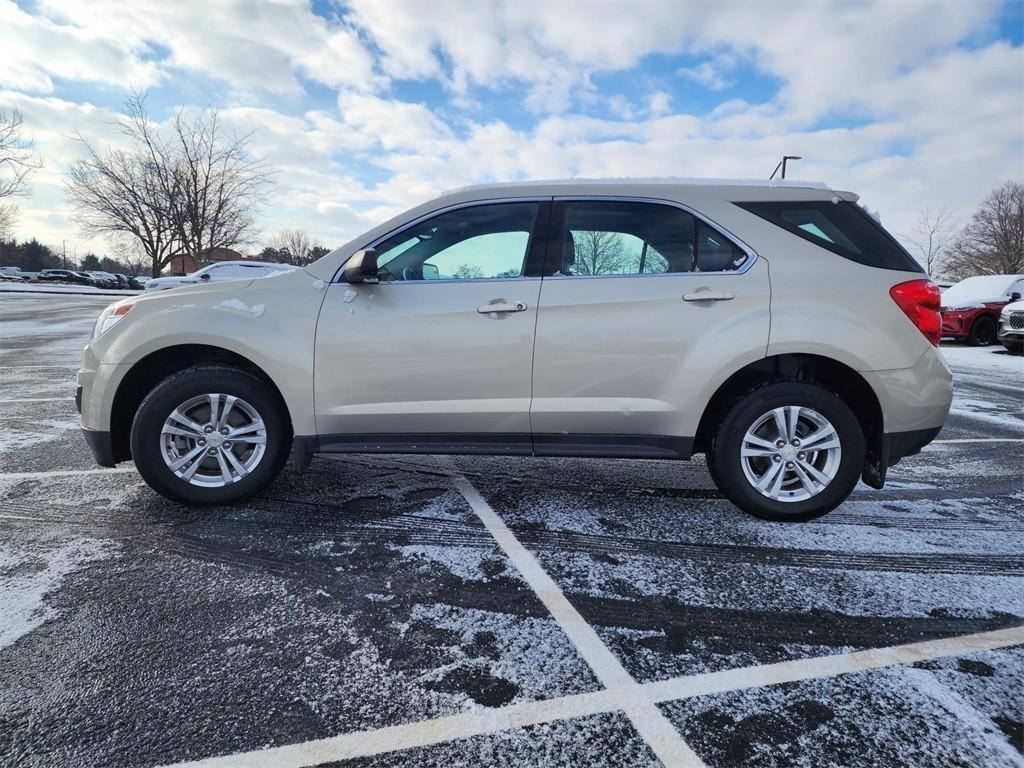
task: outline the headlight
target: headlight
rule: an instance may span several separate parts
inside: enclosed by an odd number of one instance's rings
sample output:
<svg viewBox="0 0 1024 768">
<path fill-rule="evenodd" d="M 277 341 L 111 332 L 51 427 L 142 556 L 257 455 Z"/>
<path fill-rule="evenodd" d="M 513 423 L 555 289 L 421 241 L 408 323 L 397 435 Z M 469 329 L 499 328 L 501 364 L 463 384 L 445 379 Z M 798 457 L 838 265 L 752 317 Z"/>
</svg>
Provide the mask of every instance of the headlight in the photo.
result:
<svg viewBox="0 0 1024 768">
<path fill-rule="evenodd" d="M 134 305 L 133 301 L 126 301 L 112 304 L 105 308 L 100 314 L 94 327 L 92 338 L 95 339 L 107 331 L 130 312 Z"/>
</svg>

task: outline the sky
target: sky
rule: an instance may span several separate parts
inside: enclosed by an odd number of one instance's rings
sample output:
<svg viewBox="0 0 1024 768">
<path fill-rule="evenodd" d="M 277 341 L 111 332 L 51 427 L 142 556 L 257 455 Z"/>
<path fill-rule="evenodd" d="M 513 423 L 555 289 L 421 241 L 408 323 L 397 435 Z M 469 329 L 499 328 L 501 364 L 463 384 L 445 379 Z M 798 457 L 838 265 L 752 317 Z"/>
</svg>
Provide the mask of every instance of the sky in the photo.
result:
<svg viewBox="0 0 1024 768">
<path fill-rule="evenodd" d="M 230 130 L 252 134 L 251 149 L 275 170 L 275 185 L 248 250 L 258 249 L 283 227 L 299 228 L 331 247 L 448 188 L 494 181 L 580 177 L 673 176 L 768 178 L 782 154 L 799 155 L 787 175 L 854 191 L 901 238 L 911 231 L 919 209 L 948 206 L 965 219 L 990 190 L 1007 179 L 1024 179 L 1024 3 L 1020 0 L 829 0 L 699 1 L 451 0 L 333 2 L 329 0 L 0 0 L 0 108 L 20 109 L 43 166 L 32 176 L 30 194 L 21 199 L 17 237 L 103 253 L 104 241 L 90 241 L 75 224 L 61 185 L 64 171 L 81 153 L 75 132 L 101 145 L 116 139 L 111 126 L 132 91 L 145 91 L 153 117 L 164 122 L 176 109 L 220 108 Z"/>
</svg>

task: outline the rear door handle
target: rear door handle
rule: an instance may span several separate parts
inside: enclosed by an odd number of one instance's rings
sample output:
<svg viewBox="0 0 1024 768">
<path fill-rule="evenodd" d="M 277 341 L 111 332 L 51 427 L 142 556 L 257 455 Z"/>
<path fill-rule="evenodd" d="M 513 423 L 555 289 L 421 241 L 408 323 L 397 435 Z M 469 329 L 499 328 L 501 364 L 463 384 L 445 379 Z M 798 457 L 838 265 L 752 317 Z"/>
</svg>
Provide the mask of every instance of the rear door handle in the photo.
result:
<svg viewBox="0 0 1024 768">
<path fill-rule="evenodd" d="M 722 291 L 699 290 L 692 293 L 688 293 L 683 296 L 683 299 L 688 302 L 717 301 L 722 301 L 731 300 L 735 298 L 734 292 Z"/>
<path fill-rule="evenodd" d="M 528 308 L 526 303 L 522 302 L 513 302 L 503 299 L 495 299 L 488 303 L 481 305 L 476 309 L 479 314 L 492 315 L 525 311 Z"/>
</svg>

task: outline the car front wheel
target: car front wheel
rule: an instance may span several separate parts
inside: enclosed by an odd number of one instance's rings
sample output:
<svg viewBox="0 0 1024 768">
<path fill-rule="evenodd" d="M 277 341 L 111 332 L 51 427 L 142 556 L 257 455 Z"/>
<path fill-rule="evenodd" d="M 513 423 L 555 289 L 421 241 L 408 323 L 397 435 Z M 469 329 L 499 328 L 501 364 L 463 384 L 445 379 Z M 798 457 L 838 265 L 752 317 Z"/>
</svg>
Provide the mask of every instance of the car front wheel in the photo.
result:
<svg viewBox="0 0 1024 768">
<path fill-rule="evenodd" d="M 291 433 L 279 399 L 262 380 L 246 372 L 232 368 L 203 366 L 191 368 L 169 376 L 152 390 L 139 406 L 131 430 L 131 447 L 136 466 L 146 482 L 161 495 L 183 504 L 196 505 L 232 502 L 258 493 L 273 481 L 286 461 L 291 441 Z"/>
<path fill-rule="evenodd" d="M 855 486 L 863 469 L 865 445 L 862 429 L 851 409 L 836 394 L 815 385 L 795 382 L 781 382 L 764 386 L 740 399 L 726 415 L 714 440 L 713 452 L 719 489 L 736 505 L 750 514 L 773 521 L 804 521 L 826 514 L 847 498 Z"/>
<path fill-rule="evenodd" d="M 987 316 L 983 316 L 976 319 L 972 326 L 967 339 L 968 344 L 972 346 L 986 346 L 992 344 L 996 339 L 996 325 L 995 320 Z"/>
</svg>

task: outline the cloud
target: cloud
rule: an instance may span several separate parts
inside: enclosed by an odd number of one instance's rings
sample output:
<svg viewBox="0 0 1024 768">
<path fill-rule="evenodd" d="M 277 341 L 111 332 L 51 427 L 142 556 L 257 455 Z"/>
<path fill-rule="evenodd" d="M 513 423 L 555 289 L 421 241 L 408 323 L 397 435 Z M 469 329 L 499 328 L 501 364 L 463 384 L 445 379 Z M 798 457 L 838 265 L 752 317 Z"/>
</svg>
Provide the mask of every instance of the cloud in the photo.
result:
<svg viewBox="0 0 1024 768">
<path fill-rule="evenodd" d="M 916 208 L 943 203 L 966 212 L 1006 175 L 1023 176 L 1020 119 L 1024 48 L 992 39 L 997 2 L 816 2 L 768 3 L 570 2 L 354 1 L 323 17 L 301 1 L 106 4 L 74 0 L 40 0 L 34 14 L 0 0 L 1 104 L 20 107 L 47 166 L 33 177 L 34 197 L 24 201 L 21 234 L 58 239 L 78 236 L 62 217 L 61 172 L 79 151 L 70 136 L 76 127 L 88 137 L 108 142 L 113 111 L 92 106 L 73 89 L 78 81 L 116 87 L 218 82 L 234 96 L 222 114 L 227 126 L 252 136 L 252 149 L 277 170 L 275 197 L 264 213 L 266 232 L 291 225 L 335 244 L 411 204 L 465 183 L 568 176 L 767 176 L 782 153 L 803 155 L 790 172 L 860 192 L 893 231 L 904 231 Z M 680 88 L 680 80 L 698 82 L 708 93 L 692 88 Z"/>
<path fill-rule="evenodd" d="M 236 0 L 184 4 L 169 2 L 96 3 L 89 0 L 40 0 L 40 15 L 28 16 L 7 0 L 0 0 L 5 12 L 20 25 L 17 29 L 0 22 L 0 43 L 11 44 L 29 29 L 33 38 L 19 47 L 18 68 L 23 85 L 33 79 L 43 85 L 50 73 L 76 80 L 143 87 L 177 71 L 194 73 L 226 82 L 232 89 L 297 96 L 304 91 L 297 74 L 328 86 L 373 89 L 387 84 L 374 71 L 373 58 L 358 39 L 357 33 L 338 17 L 330 20 L 313 13 L 308 3 L 297 0 L 270 0 L 258 3 Z"/>
</svg>

